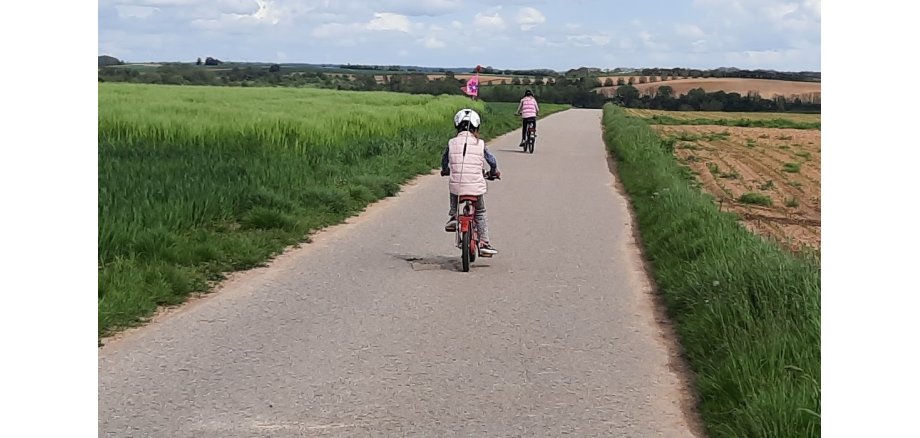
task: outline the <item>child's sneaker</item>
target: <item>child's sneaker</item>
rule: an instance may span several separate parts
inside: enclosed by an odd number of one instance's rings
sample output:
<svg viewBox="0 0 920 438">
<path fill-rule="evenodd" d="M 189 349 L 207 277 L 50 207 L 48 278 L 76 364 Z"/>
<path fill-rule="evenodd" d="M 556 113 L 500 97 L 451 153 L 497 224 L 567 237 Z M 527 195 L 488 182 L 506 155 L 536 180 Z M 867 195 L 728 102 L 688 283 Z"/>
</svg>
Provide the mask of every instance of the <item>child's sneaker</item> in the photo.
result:
<svg viewBox="0 0 920 438">
<path fill-rule="evenodd" d="M 482 243 L 480 246 L 479 251 L 479 255 L 485 257 L 490 257 L 498 253 L 499 252 L 490 245 L 492 244 L 486 243 Z"/>
<path fill-rule="evenodd" d="M 457 220 L 453 218 L 452 218 L 450 219 L 449 219 L 445 226 L 445 231 L 448 232 L 455 232 L 457 228 Z"/>
</svg>

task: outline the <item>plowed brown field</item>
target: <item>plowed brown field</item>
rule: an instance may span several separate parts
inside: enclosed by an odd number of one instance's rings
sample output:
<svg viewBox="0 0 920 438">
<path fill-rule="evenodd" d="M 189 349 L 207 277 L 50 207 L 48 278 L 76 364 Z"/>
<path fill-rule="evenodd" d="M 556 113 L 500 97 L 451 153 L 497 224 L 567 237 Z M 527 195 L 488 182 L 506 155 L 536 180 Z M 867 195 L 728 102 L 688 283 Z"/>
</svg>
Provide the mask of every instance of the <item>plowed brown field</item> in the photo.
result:
<svg viewBox="0 0 920 438">
<path fill-rule="evenodd" d="M 696 79 L 681 79 L 653 82 L 640 83 L 636 82 L 632 85 L 642 93 L 657 91 L 658 87 L 666 85 L 672 87 L 674 95 L 687 94 L 691 89 L 701 88 L 708 92 L 723 91 L 727 93 L 735 92 L 745 96 L 749 92 L 757 92 L 762 97 L 770 99 L 780 95 L 790 98 L 799 97 L 805 100 L 820 102 L 821 83 L 810 82 L 739 78 L 698 78 Z M 606 96 L 612 96 L 616 91 L 617 86 L 611 87 L 602 87 L 595 89 Z M 640 76 L 635 76 L 637 81 Z"/>
<path fill-rule="evenodd" d="M 764 128 L 747 128 L 701 125 L 697 126 L 654 126 L 662 135 L 676 138 L 675 153 L 679 160 L 690 167 L 698 177 L 703 189 L 714 196 L 724 209 L 739 214 L 747 227 L 756 233 L 774 238 L 794 251 L 807 247 L 820 249 L 820 177 L 821 147 L 819 130 Z M 743 202 L 739 199 L 748 192 L 766 196 L 772 205 L 756 205 Z"/>
</svg>

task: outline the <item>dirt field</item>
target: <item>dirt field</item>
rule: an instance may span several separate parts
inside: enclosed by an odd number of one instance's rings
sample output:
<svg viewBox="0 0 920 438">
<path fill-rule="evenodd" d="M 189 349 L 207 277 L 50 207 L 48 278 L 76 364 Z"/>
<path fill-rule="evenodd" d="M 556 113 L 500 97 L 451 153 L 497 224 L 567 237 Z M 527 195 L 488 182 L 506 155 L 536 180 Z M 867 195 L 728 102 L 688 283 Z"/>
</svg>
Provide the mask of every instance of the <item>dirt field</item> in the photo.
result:
<svg viewBox="0 0 920 438">
<path fill-rule="evenodd" d="M 480 84 L 484 85 L 487 84 L 500 84 L 502 80 L 505 80 L 509 85 L 514 76 L 499 76 L 480 74 Z M 458 79 L 462 79 L 467 80 L 473 76 L 473 74 L 457 74 L 454 76 Z M 436 79 L 445 77 L 445 74 L 432 74 L 427 76 L 430 79 Z M 533 77 L 526 76 L 531 79 L 532 81 Z M 519 76 L 523 79 L 525 76 Z"/>
<path fill-rule="evenodd" d="M 741 215 L 747 227 L 758 234 L 773 237 L 794 251 L 807 247 L 820 249 L 820 180 L 821 145 L 819 130 L 729 127 L 701 125 L 697 126 L 654 126 L 662 135 L 676 138 L 675 153 L 679 160 L 693 169 L 705 191 L 714 195 L 723 208 Z M 772 205 L 759 205 L 742 202 L 741 197 L 749 193 L 761 195 Z"/>
<path fill-rule="evenodd" d="M 723 91 L 727 93 L 734 92 L 745 95 L 750 91 L 757 91 L 762 97 L 772 99 L 781 94 L 789 99 L 800 95 L 804 101 L 806 97 L 816 97 L 820 99 L 821 84 L 814 82 L 784 81 L 780 80 L 736 78 L 711 78 L 681 79 L 643 83 L 638 83 L 640 76 L 635 76 L 634 86 L 642 92 L 654 92 L 660 86 L 667 85 L 673 88 L 675 95 L 685 94 L 695 88 L 702 88 L 707 92 Z M 613 87 L 602 87 L 595 90 L 607 96 L 613 95 L 617 86 Z"/>
<path fill-rule="evenodd" d="M 489 84 L 500 84 L 502 80 L 505 80 L 509 85 L 512 79 L 512 76 L 500 76 L 484 75 L 480 74 L 480 84 L 484 85 Z M 430 80 L 444 78 L 446 74 L 430 74 L 426 76 Z M 458 79 L 467 80 L 474 75 L 470 74 L 457 74 L 454 76 Z M 384 83 L 384 75 L 375 75 L 375 78 L 378 83 Z"/>
</svg>

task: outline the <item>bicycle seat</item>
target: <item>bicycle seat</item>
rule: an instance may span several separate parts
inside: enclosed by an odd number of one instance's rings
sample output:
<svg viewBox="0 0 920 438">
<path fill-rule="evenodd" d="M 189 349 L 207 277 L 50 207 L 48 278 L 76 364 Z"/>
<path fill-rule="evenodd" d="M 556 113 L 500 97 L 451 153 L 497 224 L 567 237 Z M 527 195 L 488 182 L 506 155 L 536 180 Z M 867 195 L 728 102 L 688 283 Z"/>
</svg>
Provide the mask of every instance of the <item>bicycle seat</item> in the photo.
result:
<svg viewBox="0 0 920 438">
<path fill-rule="evenodd" d="M 461 202 L 470 201 L 474 203 L 478 201 L 478 196 L 462 195 L 458 197 L 458 202 Z"/>
</svg>

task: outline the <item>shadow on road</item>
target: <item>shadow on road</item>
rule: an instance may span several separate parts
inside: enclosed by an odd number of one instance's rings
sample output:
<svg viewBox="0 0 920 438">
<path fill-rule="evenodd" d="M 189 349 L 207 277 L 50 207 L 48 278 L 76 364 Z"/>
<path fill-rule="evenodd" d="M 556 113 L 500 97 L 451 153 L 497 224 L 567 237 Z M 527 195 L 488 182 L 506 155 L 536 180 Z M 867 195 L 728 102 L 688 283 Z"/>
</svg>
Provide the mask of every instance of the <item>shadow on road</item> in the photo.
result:
<svg viewBox="0 0 920 438">
<path fill-rule="evenodd" d="M 437 270 L 461 271 L 461 262 L 459 253 L 455 256 L 446 256 L 434 255 L 424 256 L 401 254 L 389 254 L 396 258 L 408 262 L 414 271 Z M 481 263 L 480 260 L 488 260 L 488 258 L 478 257 L 476 262 L 471 264 L 471 270 L 490 267 L 490 265 Z"/>
</svg>

